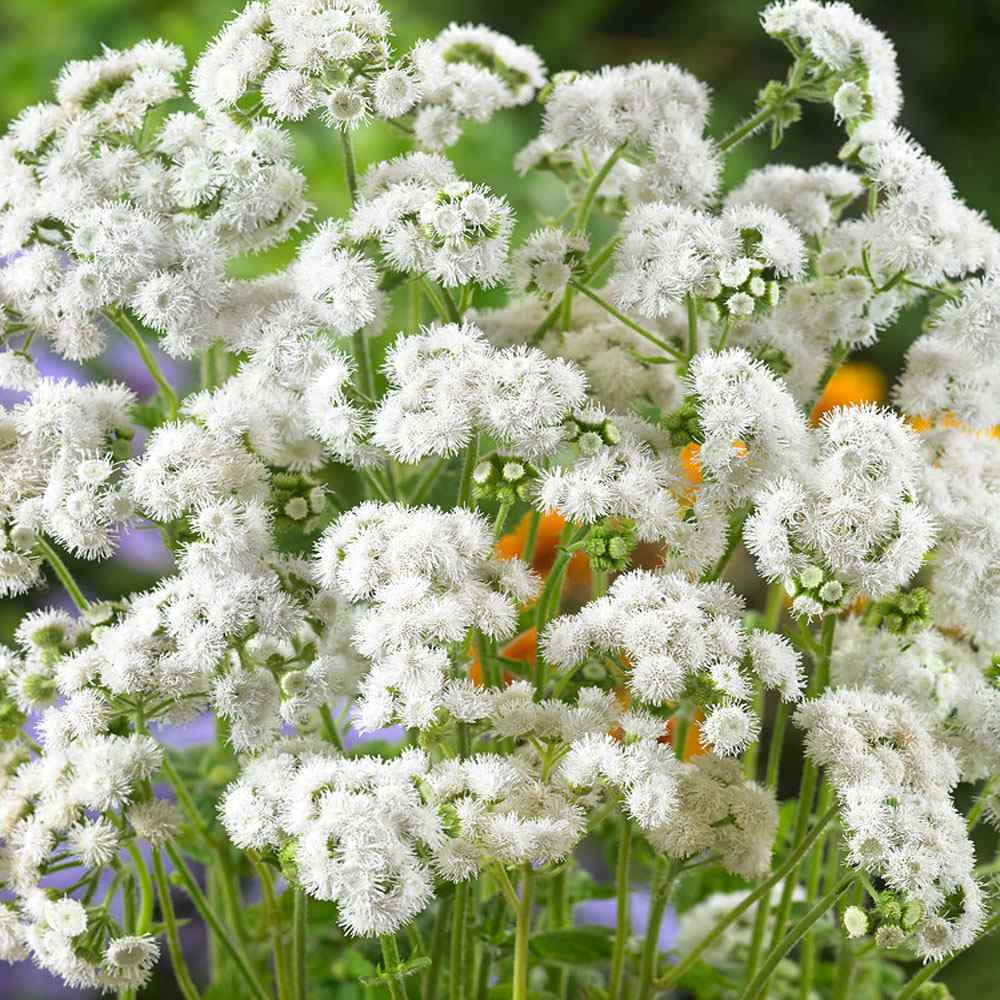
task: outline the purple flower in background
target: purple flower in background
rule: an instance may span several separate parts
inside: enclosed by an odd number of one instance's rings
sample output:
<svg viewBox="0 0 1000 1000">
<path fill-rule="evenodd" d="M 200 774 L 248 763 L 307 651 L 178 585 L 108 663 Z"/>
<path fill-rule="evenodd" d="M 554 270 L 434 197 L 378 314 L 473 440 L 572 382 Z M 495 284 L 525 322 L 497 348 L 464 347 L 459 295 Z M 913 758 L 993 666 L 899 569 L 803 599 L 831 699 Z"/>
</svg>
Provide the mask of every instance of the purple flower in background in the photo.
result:
<svg viewBox="0 0 1000 1000">
<path fill-rule="evenodd" d="M 578 925 L 588 924 L 607 927 L 616 927 L 616 908 L 617 902 L 614 898 L 588 900 L 575 905 L 573 915 L 574 923 Z M 651 897 L 648 888 L 630 892 L 629 903 L 631 932 L 635 935 L 645 935 L 649 921 Z M 669 950 L 675 942 L 678 929 L 678 921 L 672 909 L 665 913 L 658 938 L 660 952 Z"/>
</svg>

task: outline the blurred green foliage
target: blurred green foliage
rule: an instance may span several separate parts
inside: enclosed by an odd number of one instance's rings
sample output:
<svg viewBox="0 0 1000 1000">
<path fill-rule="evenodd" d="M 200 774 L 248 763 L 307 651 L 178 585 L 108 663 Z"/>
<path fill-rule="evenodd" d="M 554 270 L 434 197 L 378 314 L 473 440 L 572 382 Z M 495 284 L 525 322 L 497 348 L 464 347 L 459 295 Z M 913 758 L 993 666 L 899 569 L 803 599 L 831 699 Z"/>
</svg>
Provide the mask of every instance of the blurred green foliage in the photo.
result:
<svg viewBox="0 0 1000 1000">
<path fill-rule="evenodd" d="M 676 62 L 713 86 L 715 98 L 712 131 L 720 136 L 751 110 L 756 92 L 768 79 L 784 76 L 786 51 L 764 35 L 757 24 L 758 0 L 505 0 L 383 0 L 393 17 L 399 49 L 404 50 L 416 39 L 434 34 L 451 20 L 483 22 L 535 47 L 553 72 L 649 59 Z M 1000 189 L 992 173 L 1000 157 L 1000 135 L 993 102 L 1000 91 L 1000 63 L 995 54 L 1000 33 L 1000 0 L 857 0 L 853 5 L 889 34 L 897 45 L 906 101 L 901 121 L 946 168 L 969 205 L 1000 221 Z M 64 61 L 91 56 L 103 44 L 122 48 L 144 37 L 163 37 L 182 45 L 191 61 L 227 18 L 238 0 L 0 0 L 0 128 L 27 105 L 50 97 L 52 79 Z M 486 126 L 471 126 L 453 154 L 460 170 L 471 179 L 488 183 L 512 200 L 523 233 L 558 204 L 559 192 L 549 178 L 518 179 L 511 166 L 512 155 L 535 134 L 540 110 L 533 106 L 499 115 Z M 791 129 L 777 155 L 768 150 L 766 137 L 759 136 L 739 148 L 727 164 L 726 184 L 738 182 L 749 170 L 772 158 L 803 165 L 834 159 L 841 139 L 828 110 L 807 106 L 804 120 Z M 337 142 L 314 120 L 295 128 L 298 151 L 320 216 L 341 213 L 347 208 Z M 985 942 L 950 965 L 946 978 L 958 998 L 999 996 L 990 944 Z M 361 166 L 401 150 L 399 135 L 377 124 L 358 138 L 357 151 Z M 894 373 L 920 318 L 912 317 L 895 333 L 870 352 L 888 373 Z M 280 251 L 261 260 L 239 262 L 237 270 L 249 274 L 283 263 Z M 140 583 L 124 570 L 115 587 L 124 592 Z"/>
</svg>

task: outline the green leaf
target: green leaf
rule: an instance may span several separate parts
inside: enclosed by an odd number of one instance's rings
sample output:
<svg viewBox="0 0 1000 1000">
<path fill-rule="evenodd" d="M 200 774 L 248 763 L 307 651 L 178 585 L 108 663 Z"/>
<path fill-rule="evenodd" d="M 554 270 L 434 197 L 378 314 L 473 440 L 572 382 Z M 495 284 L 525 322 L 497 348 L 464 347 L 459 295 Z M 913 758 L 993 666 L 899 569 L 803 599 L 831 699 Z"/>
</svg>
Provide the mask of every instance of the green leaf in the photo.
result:
<svg viewBox="0 0 1000 1000">
<path fill-rule="evenodd" d="M 612 931 L 608 928 L 593 926 L 585 926 L 563 930 L 559 930 L 533 935 L 530 941 L 530 952 L 541 961 L 553 961 L 573 965 L 580 965 L 602 963 L 609 961 L 612 954 Z"/>
</svg>

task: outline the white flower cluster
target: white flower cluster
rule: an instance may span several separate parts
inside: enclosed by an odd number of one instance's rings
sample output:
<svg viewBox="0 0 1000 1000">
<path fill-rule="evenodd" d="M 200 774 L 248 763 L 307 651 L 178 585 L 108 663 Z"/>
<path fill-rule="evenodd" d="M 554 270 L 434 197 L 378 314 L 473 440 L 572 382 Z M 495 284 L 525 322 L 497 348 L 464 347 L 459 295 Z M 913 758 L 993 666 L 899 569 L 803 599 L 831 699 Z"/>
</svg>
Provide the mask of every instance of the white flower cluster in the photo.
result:
<svg viewBox="0 0 1000 1000">
<path fill-rule="evenodd" d="M 437 155 L 413 153 L 371 167 L 359 181 L 360 198 L 347 225 L 347 234 L 355 241 L 373 240 L 378 244 L 386 269 L 406 273 L 425 274 L 448 289 L 473 282 L 490 288 L 504 279 L 507 272 L 507 249 L 513 225 L 512 213 L 505 199 L 492 195 L 486 187 L 462 181 L 449 160 Z"/>
<path fill-rule="evenodd" d="M 323 0 L 320 4 L 303 0 L 272 0 L 250 3 L 223 28 L 201 56 L 192 74 L 192 96 L 204 113 L 251 111 L 255 103 L 277 119 L 297 121 L 320 107 L 328 124 L 351 129 L 365 122 L 373 112 L 384 118 L 394 118 L 410 110 L 420 95 L 413 73 L 390 63 L 390 20 L 386 11 L 374 0 Z"/>
<path fill-rule="evenodd" d="M 353 603 L 366 602 L 368 606 L 358 620 L 354 640 L 358 652 L 372 660 L 372 668 L 363 681 L 354 716 L 361 731 L 377 729 L 398 718 L 408 726 L 428 726 L 441 706 L 450 663 L 447 646 L 461 642 L 472 627 L 495 639 L 508 639 L 515 633 L 517 604 L 531 599 L 537 591 L 537 579 L 520 560 L 499 560 L 493 553 L 490 529 L 482 515 L 460 508 L 447 512 L 428 507 L 413 508 L 367 502 L 347 512 L 323 533 L 316 550 L 316 576 L 322 587 L 337 592 Z"/>
<path fill-rule="evenodd" d="M 389 386 L 373 416 L 373 441 L 400 461 L 414 464 L 429 455 L 452 456 L 465 447 L 476 432 L 490 435 L 502 451 L 531 460 L 552 454 L 565 437 L 564 423 L 585 401 L 586 378 L 573 364 L 560 358 L 549 358 L 537 349 L 517 347 L 496 351 L 473 324 L 433 325 L 417 335 L 400 336 L 388 351 L 384 368 Z"/>
<path fill-rule="evenodd" d="M 376 461 L 380 453 L 370 442 L 370 419 L 354 394 L 355 364 L 344 354 L 330 346 L 329 339 L 316 325 L 316 309 L 293 294 L 264 309 L 240 335 L 247 358 L 236 373 L 213 390 L 205 390 L 187 397 L 181 410 L 199 421 L 210 439 L 232 456 L 233 467 L 224 474 L 237 495 L 245 497 L 250 480 L 257 481 L 259 470 L 251 472 L 259 457 L 272 466 L 307 473 L 318 470 L 329 457 L 364 467 Z M 308 507 L 301 516 L 323 512 L 326 502 L 321 492 L 307 495 Z M 253 408 L 245 404 L 251 398 L 257 401 Z"/>
<path fill-rule="evenodd" d="M 728 193 L 725 200 L 726 206 L 745 205 L 757 205 L 769 208 L 785 217 L 805 236 L 817 237 L 826 232 L 837 220 L 841 211 L 863 192 L 863 186 L 858 174 L 840 165 L 825 164 L 806 169 L 783 164 L 772 164 L 750 172 L 743 183 Z"/>
<path fill-rule="evenodd" d="M 617 577 L 606 595 L 585 605 L 578 613 L 558 618 L 550 624 L 541 644 L 547 660 L 564 670 L 575 666 L 593 653 L 609 655 L 626 669 L 628 690 L 640 702 L 654 706 L 681 698 L 691 686 L 699 686 L 699 694 L 716 700 L 701 728 L 702 741 L 722 755 L 738 754 L 756 739 L 760 724 L 748 706 L 754 674 L 770 687 L 777 687 L 789 701 L 802 697 L 798 655 L 782 636 L 766 633 L 746 634 L 739 619 L 743 603 L 727 584 L 692 584 L 683 574 L 634 571 Z"/>
<path fill-rule="evenodd" d="M 68 699 L 61 707 L 48 709 L 40 716 L 39 733 L 45 752 L 33 758 L 5 752 L 0 777 L 0 849 L 6 889 L 13 893 L 13 900 L 0 905 L 0 957 L 11 962 L 30 955 L 38 966 L 58 975 L 71 987 L 109 990 L 141 987 L 149 980 L 160 949 L 154 937 L 148 934 L 129 935 L 108 919 L 103 909 L 40 887 L 40 883 L 68 857 L 76 858 L 94 878 L 116 864 L 122 833 L 104 814 L 119 811 L 135 818 L 136 833 L 156 800 L 145 799 L 144 785 L 159 766 L 162 750 L 152 738 L 138 734 L 114 735 L 108 733 L 109 708 L 97 692 L 89 690 Z M 36 628 L 23 629 L 22 641 L 53 650 L 73 644 L 69 635 L 64 646 L 54 640 L 60 623 L 57 615 L 47 622 L 36 620 Z"/>
<path fill-rule="evenodd" d="M 737 506 L 750 498 L 756 490 L 786 475 L 804 474 L 809 462 L 809 439 L 804 415 L 784 386 L 766 366 L 741 349 L 730 349 L 720 353 L 700 352 L 693 360 L 688 376 L 690 388 L 697 401 L 697 413 L 702 437 L 699 456 L 703 482 L 728 505 Z"/>
<path fill-rule="evenodd" d="M 849 618 L 839 625 L 831 659 L 831 683 L 837 687 L 867 688 L 881 693 L 902 695 L 934 723 L 936 736 L 957 756 L 963 781 L 974 781 L 1000 770 L 1000 692 L 993 682 L 991 656 L 932 627 L 912 635 L 896 635 L 886 629 L 865 626 L 859 618 Z"/>
<path fill-rule="evenodd" d="M 916 904 L 916 914 L 910 908 L 904 927 L 912 930 L 919 955 L 931 961 L 967 946 L 974 939 L 984 916 L 983 892 L 973 876 L 973 846 L 966 833 L 964 818 L 955 810 L 949 793 L 960 777 L 954 756 L 929 733 L 929 722 L 905 698 L 864 689 L 841 688 L 798 707 L 794 721 L 805 730 L 805 750 L 812 761 L 826 768 L 826 775 L 836 791 L 847 836 L 848 856 L 852 864 L 877 877 L 906 903 Z"/>
<path fill-rule="evenodd" d="M 921 496 L 936 518 L 939 536 L 934 552 L 932 576 L 932 595 L 936 620 L 944 627 L 958 629 L 986 650 L 1000 648 L 1000 610 L 996 597 L 1000 576 L 1000 439 L 990 433 L 974 434 L 955 428 L 943 427 L 925 434 L 924 439 L 928 459 L 925 469 L 925 483 Z"/>
<path fill-rule="evenodd" d="M 166 117 L 148 142 L 139 144 L 137 131 L 150 111 L 179 94 L 171 76 L 184 66 L 178 50 L 158 44 L 142 43 L 125 53 L 107 52 L 101 59 L 71 65 L 57 88 L 58 105 L 38 105 L 13 124 L 0 145 L 4 179 L 0 194 L 0 252 L 16 254 L 0 274 L 0 305 L 13 320 L 46 337 L 60 354 L 77 361 L 94 357 L 105 348 L 108 325 L 101 315 L 128 308 L 147 326 L 163 334 L 162 346 L 170 353 L 187 358 L 211 344 L 214 322 L 238 294 L 239 284 L 226 277 L 225 260 L 243 252 L 263 250 L 284 239 L 309 213 L 302 174 L 290 164 L 291 145 L 286 133 L 266 122 L 245 129 L 224 118 L 207 119 L 181 111 Z"/>
<path fill-rule="evenodd" d="M 605 417 L 603 412 L 595 408 L 580 415 L 582 431 L 578 438 L 581 457 L 569 466 L 555 468 L 543 475 L 538 485 L 537 506 L 543 511 L 554 510 L 571 522 L 590 524 L 607 517 L 619 517 L 634 521 L 638 538 L 647 542 L 674 538 L 680 530 L 680 511 L 674 489 L 677 484 L 677 473 L 667 460 L 661 457 L 643 440 Z"/>
<path fill-rule="evenodd" d="M 895 49 L 889 39 L 845 3 L 821 3 L 814 0 L 783 0 L 767 7 L 761 17 L 763 28 L 769 34 L 784 41 L 798 57 L 803 49 L 817 64 L 812 68 L 813 76 L 822 77 L 829 87 L 833 81 L 838 85 L 832 103 L 838 117 L 849 121 L 859 116 L 890 123 L 898 116 L 902 102 L 902 94 L 898 80 Z"/>
<path fill-rule="evenodd" d="M 22 593 L 40 582 L 38 562 L 33 546 L 37 535 L 48 535 L 79 557 L 91 559 L 107 558 L 115 549 L 116 532 L 132 518 L 133 504 L 122 480 L 122 460 L 131 455 L 132 422 L 129 410 L 135 398 L 124 386 L 113 384 L 78 385 L 45 377 L 36 381 L 30 399 L 8 410 L 0 409 L 0 597 Z"/>
<path fill-rule="evenodd" d="M 420 849 L 437 851 L 446 837 L 441 819 L 420 795 L 420 781 L 426 777 L 430 762 L 422 752 L 410 750 L 394 761 L 368 757 L 346 760 L 318 747 L 300 750 L 293 744 L 272 750 L 248 762 L 238 779 L 228 787 L 218 809 L 222 822 L 235 846 L 260 850 L 269 846 L 287 852 L 295 879 L 316 898 L 338 902 L 338 921 L 350 934 L 371 935 L 390 933 L 411 920 L 432 898 L 433 878 Z"/>
<path fill-rule="evenodd" d="M 485 27 L 455 25 L 397 55 L 387 12 L 374 0 L 253 0 L 225 26 L 197 63 L 181 111 L 181 51 L 153 41 L 66 66 L 51 101 L 25 110 L 0 139 L 0 383 L 24 397 L 0 410 L 0 592 L 19 618 L 0 670 L 0 959 L 30 958 L 75 986 L 127 992 L 146 984 L 158 955 L 153 893 L 137 839 L 179 861 L 202 826 L 197 817 L 214 800 L 229 841 L 255 864 L 280 864 L 290 888 L 335 904 L 347 935 L 388 936 L 424 917 L 436 894 L 453 921 L 465 920 L 466 881 L 489 874 L 518 911 L 512 996 L 527 996 L 532 887 L 617 816 L 665 866 L 717 864 L 750 881 L 766 877 L 778 827 L 777 791 L 754 781 L 768 699 L 779 698 L 766 773 L 775 777 L 789 704 L 816 695 L 796 710 L 808 754 L 837 794 L 847 851 L 872 900 L 849 908 L 852 936 L 873 925 L 878 950 L 910 942 L 929 960 L 970 944 L 987 918 L 966 825 L 1000 818 L 1000 438 L 1000 235 L 959 199 L 944 169 L 895 123 L 901 102 L 892 44 L 843 4 L 792 0 L 767 7 L 763 26 L 793 52 L 793 69 L 761 90 L 755 116 L 718 141 L 708 139 L 709 89 L 678 67 L 648 62 L 549 79 L 535 52 Z M 514 166 L 553 172 L 567 204 L 516 231 L 510 203 L 461 175 L 444 153 L 472 123 L 540 95 L 541 129 Z M 837 165 L 766 167 L 722 191 L 724 156 L 767 121 L 778 141 L 805 104 L 827 103 L 848 134 Z M 852 351 L 873 345 L 906 309 L 926 313 L 888 407 L 833 405 L 826 387 Z M 351 208 L 315 223 L 286 125 L 318 111 L 336 131 Z M 47 350 L 67 369 L 129 344 L 150 373 L 155 393 L 44 375 Z M 110 560 L 126 531 L 162 538 L 171 566 L 128 593 Z M 398 157 L 355 167 L 353 132 L 372 121 L 410 138 Z M 160 728 L 213 718 L 219 747 L 164 754 Z M 751 568 L 772 585 L 760 616 L 722 578 L 729 569 L 749 595 Z M 723 954 L 739 980 L 753 939 L 744 919 Z M 401 724 L 401 748 L 350 748 L 354 737 Z M 990 782 L 967 819 L 951 803 L 957 782 Z M 272 249 L 281 266 L 246 279 L 246 255 Z M 641 977 L 623 931 L 616 940 L 618 974 Z M 56 580 L 79 612 L 71 615 L 41 588 Z M 153 789 L 163 771 L 189 821 Z M 542 893 L 553 925 L 562 901 L 554 878 Z M 462 948 L 489 923 L 452 924 Z M 804 958 L 801 991 L 823 982 Z M 802 893 L 788 885 L 773 924 Z M 502 928 L 481 951 L 487 974 Z"/>
<path fill-rule="evenodd" d="M 918 499 L 919 478 L 923 467 L 916 435 L 893 413 L 869 406 L 839 408 L 826 415 L 813 435 L 812 463 L 805 469 L 806 478 L 779 477 L 766 485 L 756 497 L 756 508 L 745 524 L 745 539 L 762 575 L 771 580 L 784 580 L 793 600 L 793 613 L 813 617 L 839 608 L 857 594 L 879 598 L 907 584 L 917 571 L 935 538 L 935 523 L 930 510 Z"/>
<path fill-rule="evenodd" d="M 597 169 L 615 156 L 604 198 L 614 198 L 614 192 L 629 205 L 658 200 L 674 202 L 694 208 L 702 208 L 714 200 L 721 176 L 721 161 L 712 141 L 702 136 L 710 107 L 709 89 L 690 74 L 673 65 L 647 62 L 620 67 L 607 67 L 597 73 L 567 73 L 556 76 L 545 98 L 545 118 L 542 133 L 519 154 L 516 164 L 521 173 L 539 167 L 584 175 L 585 163 Z"/>
<path fill-rule="evenodd" d="M 548 230 L 541 230 L 531 239 L 532 249 L 515 252 L 513 263 L 515 281 L 527 282 L 527 294 L 511 299 L 505 306 L 472 310 L 468 315 L 496 347 L 534 343 L 548 355 L 575 362 L 586 374 L 590 399 L 621 417 L 632 416 L 636 402 L 647 402 L 668 413 L 681 404 L 682 383 L 673 365 L 650 364 L 649 343 L 633 329 L 584 296 L 575 297 L 568 329 L 549 329 L 539 342 L 536 334 L 546 318 L 547 297 L 543 284 L 555 287 L 577 266 L 575 250 L 562 256 L 562 241 L 549 243 Z M 673 314 L 658 321 L 657 327 L 666 337 L 675 338 L 688 328 L 680 306 Z M 648 438 L 662 438 L 648 422 L 631 421 Z M 565 246 L 572 244 L 576 237 L 566 233 Z M 537 272 L 551 266 L 548 279 Z"/>
<path fill-rule="evenodd" d="M 734 203 L 718 217 L 673 203 L 655 202 L 630 210 L 621 223 L 621 241 L 615 255 L 615 268 L 608 286 L 619 306 L 647 317 L 664 316 L 689 294 L 713 301 L 728 316 L 739 321 L 767 308 L 778 300 L 778 281 L 800 277 L 806 256 L 802 237 L 782 215 L 762 205 Z"/>
<path fill-rule="evenodd" d="M 976 429 L 985 430 L 1000 422 L 1000 274 L 995 269 L 964 284 L 959 298 L 948 301 L 935 311 L 928 331 L 918 338 L 907 353 L 906 369 L 896 389 L 896 401 L 903 412 L 932 419 L 951 414 Z"/>
<path fill-rule="evenodd" d="M 454 144 L 460 136 L 462 118 L 484 124 L 499 110 L 527 104 L 546 83 L 546 69 L 534 50 L 484 26 L 452 24 L 434 39 L 417 43 L 410 55 L 420 91 L 421 101 L 415 112 L 413 126 L 416 139 L 426 149 L 437 151 Z"/>
</svg>

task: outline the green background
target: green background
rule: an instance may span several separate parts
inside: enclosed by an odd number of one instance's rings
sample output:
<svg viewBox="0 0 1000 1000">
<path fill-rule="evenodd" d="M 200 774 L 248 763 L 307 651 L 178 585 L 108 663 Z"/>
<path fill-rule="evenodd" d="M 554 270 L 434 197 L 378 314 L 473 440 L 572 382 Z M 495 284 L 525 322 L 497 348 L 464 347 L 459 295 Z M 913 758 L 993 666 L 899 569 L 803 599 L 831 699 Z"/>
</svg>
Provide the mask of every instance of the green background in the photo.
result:
<svg viewBox="0 0 1000 1000">
<path fill-rule="evenodd" d="M 768 79 L 785 75 L 785 50 L 762 34 L 756 19 L 761 5 L 751 0 L 653 0 L 639 3 L 620 0 L 569 0 L 565 2 L 401 0 L 388 4 L 401 51 L 417 38 L 433 35 L 451 20 L 482 22 L 535 47 L 552 71 L 652 59 L 676 62 L 714 87 L 713 135 L 721 135 L 751 110 L 756 92 Z M 854 4 L 895 40 L 906 94 L 902 122 L 947 170 L 969 205 L 1000 221 L 1000 193 L 996 180 L 1000 144 L 995 102 L 1000 91 L 1000 0 L 884 0 Z M 144 37 L 163 37 L 183 45 L 190 61 L 227 18 L 235 0 L 0 0 L 0 124 L 4 125 L 25 106 L 50 97 L 50 82 L 64 61 L 92 56 L 102 43 L 122 48 Z M 546 178 L 518 179 L 511 168 L 511 156 L 536 133 L 539 114 L 537 105 L 500 115 L 487 125 L 471 126 L 452 154 L 468 179 L 486 182 L 511 199 L 525 231 L 535 226 L 534 213 L 559 195 Z M 311 121 L 295 128 L 298 151 L 320 215 L 340 213 L 346 206 L 337 144 L 319 122 Z M 834 159 L 841 137 L 827 108 L 806 107 L 804 120 L 791 128 L 778 155 L 782 161 L 804 165 Z M 1000 997 L 996 975 L 995 942 L 985 943 L 955 961 L 946 976 L 958 1000 Z M 730 185 L 772 156 L 760 136 L 739 148 L 729 159 L 725 181 Z M 917 328 L 917 317 L 911 317 L 871 352 L 891 375 Z M 398 136 L 376 125 L 357 140 L 360 166 L 399 151 Z M 240 265 L 240 270 L 256 270 L 281 263 L 281 254 Z"/>
</svg>

